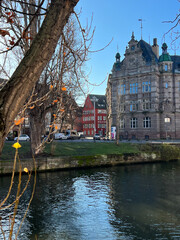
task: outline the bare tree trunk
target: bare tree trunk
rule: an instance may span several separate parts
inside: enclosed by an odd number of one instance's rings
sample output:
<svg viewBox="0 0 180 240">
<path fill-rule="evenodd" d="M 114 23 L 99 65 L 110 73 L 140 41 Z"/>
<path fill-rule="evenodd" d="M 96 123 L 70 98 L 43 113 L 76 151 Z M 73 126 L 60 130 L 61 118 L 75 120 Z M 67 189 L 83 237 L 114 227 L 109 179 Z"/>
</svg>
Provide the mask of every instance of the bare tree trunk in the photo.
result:
<svg viewBox="0 0 180 240">
<path fill-rule="evenodd" d="M 41 147 L 40 149 L 41 142 L 42 128 L 42 124 L 43 124 L 40 117 L 38 116 L 36 117 L 31 115 L 29 116 L 30 124 L 30 130 L 31 146 L 31 150 L 33 154 L 34 155 L 42 153 L 43 149 Z"/>
<path fill-rule="evenodd" d="M 48 11 L 45 19 L 39 32 L 33 42 L 30 48 L 25 55 L 23 59 L 17 68 L 9 81 L 0 92 L 0 153 L 1 153 L 4 143 L 5 136 L 7 135 L 14 119 L 17 115 L 31 91 L 36 82 L 39 78 L 44 68 L 51 58 L 53 54 L 64 27 L 67 22 L 69 17 L 79 0 L 53 0 Z"/>
</svg>

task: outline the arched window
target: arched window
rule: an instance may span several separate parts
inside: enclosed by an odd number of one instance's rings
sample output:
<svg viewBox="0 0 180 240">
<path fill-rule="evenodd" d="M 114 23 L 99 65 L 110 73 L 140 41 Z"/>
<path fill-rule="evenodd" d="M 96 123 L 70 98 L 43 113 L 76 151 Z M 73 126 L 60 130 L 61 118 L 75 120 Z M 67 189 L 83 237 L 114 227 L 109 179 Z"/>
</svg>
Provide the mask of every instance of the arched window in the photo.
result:
<svg viewBox="0 0 180 240">
<path fill-rule="evenodd" d="M 146 128 L 150 128 L 151 126 L 151 118 L 150 117 L 147 117 L 143 118 L 143 127 Z"/>
</svg>

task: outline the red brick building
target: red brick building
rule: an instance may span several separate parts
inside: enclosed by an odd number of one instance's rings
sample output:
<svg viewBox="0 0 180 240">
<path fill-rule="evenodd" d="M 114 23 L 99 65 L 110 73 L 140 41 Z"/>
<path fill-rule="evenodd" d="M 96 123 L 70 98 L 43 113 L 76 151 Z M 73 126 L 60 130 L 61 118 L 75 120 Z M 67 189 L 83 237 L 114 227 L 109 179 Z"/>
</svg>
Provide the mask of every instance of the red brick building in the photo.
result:
<svg viewBox="0 0 180 240">
<path fill-rule="evenodd" d="M 95 133 L 99 133 L 102 136 L 104 136 L 106 132 L 106 99 L 105 95 L 95 95 L 91 94 L 87 96 L 83 109 L 83 131 L 85 136 L 94 136 Z"/>
</svg>

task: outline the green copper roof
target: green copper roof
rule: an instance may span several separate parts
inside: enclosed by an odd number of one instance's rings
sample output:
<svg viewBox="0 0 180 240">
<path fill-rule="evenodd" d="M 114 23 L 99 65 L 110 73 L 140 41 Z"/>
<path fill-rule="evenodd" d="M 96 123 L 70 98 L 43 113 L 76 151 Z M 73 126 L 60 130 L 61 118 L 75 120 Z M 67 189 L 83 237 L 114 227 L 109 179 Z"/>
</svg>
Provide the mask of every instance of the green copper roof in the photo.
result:
<svg viewBox="0 0 180 240">
<path fill-rule="evenodd" d="M 120 55 L 117 51 L 116 55 L 116 59 L 120 59 Z"/>
<path fill-rule="evenodd" d="M 163 54 L 159 57 L 159 62 L 168 61 L 172 61 L 170 55 L 167 53 Z"/>
<path fill-rule="evenodd" d="M 167 53 L 167 49 L 168 47 L 166 43 L 163 43 L 162 46 L 162 54 L 159 58 L 159 62 L 168 61 L 172 61 L 170 56 L 168 52 Z"/>
</svg>

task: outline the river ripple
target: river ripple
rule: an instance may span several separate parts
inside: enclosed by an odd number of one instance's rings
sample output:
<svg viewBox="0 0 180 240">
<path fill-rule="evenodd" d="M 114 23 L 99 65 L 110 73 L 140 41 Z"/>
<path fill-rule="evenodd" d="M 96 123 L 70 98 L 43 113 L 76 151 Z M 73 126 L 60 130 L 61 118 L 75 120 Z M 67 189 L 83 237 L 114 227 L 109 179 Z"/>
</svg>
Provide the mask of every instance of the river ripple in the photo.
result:
<svg viewBox="0 0 180 240">
<path fill-rule="evenodd" d="M 176 240 L 180 239 L 180 162 L 172 162 L 170 163 L 137 165 L 79 170 L 63 171 L 38 174 L 37 179 L 36 192 L 27 217 L 23 225 L 18 239 L 27 240 L 34 239 L 45 240 L 129 240 Z M 15 228 L 16 231 L 32 190 L 32 183 L 20 203 Z M 10 180 L 8 176 L 0 178 L 0 197 L 2 200 L 7 191 Z M 10 211 L 0 212 L 3 228 L 8 238 L 8 226 Z M 13 193 L 10 198 L 9 202 L 15 197 L 15 188 Z M 23 182 L 26 182 L 26 176 L 23 176 Z M 15 181 L 15 187 L 17 184 L 17 177 Z M 4 239 L 1 234 L 0 239 Z"/>
</svg>

